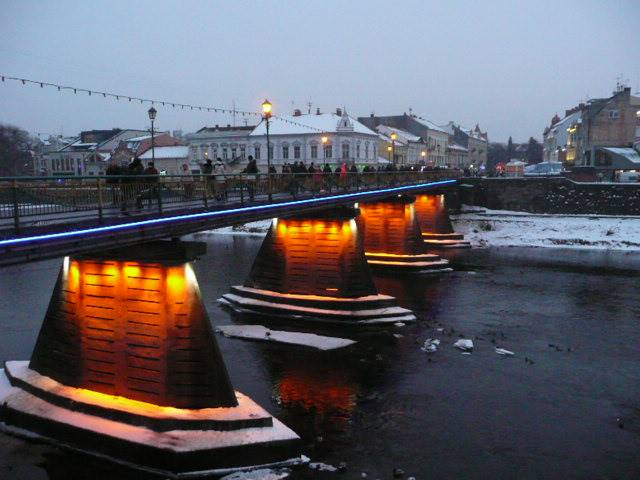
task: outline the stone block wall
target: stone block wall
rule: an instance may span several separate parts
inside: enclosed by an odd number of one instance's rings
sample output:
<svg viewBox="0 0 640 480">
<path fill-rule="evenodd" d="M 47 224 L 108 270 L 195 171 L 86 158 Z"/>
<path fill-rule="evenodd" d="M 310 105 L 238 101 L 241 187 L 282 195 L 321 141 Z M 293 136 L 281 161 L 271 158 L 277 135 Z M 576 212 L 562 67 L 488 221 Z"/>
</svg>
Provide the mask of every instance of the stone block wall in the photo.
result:
<svg viewBox="0 0 640 480">
<path fill-rule="evenodd" d="M 562 177 L 560 178 L 466 178 L 460 180 L 458 191 L 461 203 L 493 209 L 519 211 L 536 213 L 623 215 L 640 215 L 640 184 L 590 183 L 579 183 Z"/>
</svg>

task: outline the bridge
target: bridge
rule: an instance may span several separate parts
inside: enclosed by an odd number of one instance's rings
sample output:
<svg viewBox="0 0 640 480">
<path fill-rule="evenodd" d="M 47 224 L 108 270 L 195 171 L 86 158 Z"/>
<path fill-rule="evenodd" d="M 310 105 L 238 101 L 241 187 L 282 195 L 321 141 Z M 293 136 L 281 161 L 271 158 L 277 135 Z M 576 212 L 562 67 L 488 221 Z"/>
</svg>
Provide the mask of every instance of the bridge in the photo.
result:
<svg viewBox="0 0 640 480">
<path fill-rule="evenodd" d="M 399 194 L 438 193 L 456 185 L 459 172 L 447 170 L 335 174 L 286 174 L 256 175 L 240 174 L 212 176 L 199 175 L 167 176 L 15 177 L 0 179 L 0 266 L 44 259 L 167 238 L 175 238 L 199 231 L 259 220 L 301 214 L 362 201 L 372 201 Z"/>
</svg>

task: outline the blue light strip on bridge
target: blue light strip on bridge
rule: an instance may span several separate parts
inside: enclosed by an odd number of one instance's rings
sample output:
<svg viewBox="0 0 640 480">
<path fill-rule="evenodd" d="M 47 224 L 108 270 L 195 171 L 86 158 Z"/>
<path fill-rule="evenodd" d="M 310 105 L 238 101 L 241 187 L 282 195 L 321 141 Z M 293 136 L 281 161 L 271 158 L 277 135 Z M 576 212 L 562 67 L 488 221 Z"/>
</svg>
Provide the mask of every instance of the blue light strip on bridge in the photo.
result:
<svg viewBox="0 0 640 480">
<path fill-rule="evenodd" d="M 236 208 L 224 210 L 220 210 L 152 219 L 107 226 L 71 231 L 9 239 L 0 241 L 0 247 L 4 247 L 45 240 L 66 238 L 120 230 L 137 227 L 204 218 L 220 216 L 237 213 L 243 213 L 268 210 L 285 206 L 319 204 L 333 200 L 337 200 L 383 193 L 395 193 L 420 188 L 454 184 L 458 180 L 446 180 L 422 184 L 390 188 L 365 192 L 360 192 L 310 199 Z"/>
</svg>

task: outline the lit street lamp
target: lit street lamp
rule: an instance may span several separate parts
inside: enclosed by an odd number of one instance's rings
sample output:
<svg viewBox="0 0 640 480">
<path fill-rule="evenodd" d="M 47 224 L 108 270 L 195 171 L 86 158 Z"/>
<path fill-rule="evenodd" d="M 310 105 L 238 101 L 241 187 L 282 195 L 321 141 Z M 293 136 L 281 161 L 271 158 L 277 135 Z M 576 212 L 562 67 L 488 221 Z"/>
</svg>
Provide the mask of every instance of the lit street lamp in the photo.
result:
<svg viewBox="0 0 640 480">
<path fill-rule="evenodd" d="M 154 121 L 156 117 L 157 112 L 155 108 L 152 106 L 151 107 L 148 111 L 148 115 L 151 122 L 151 144 L 152 156 L 152 160 L 155 166 L 155 149 L 154 138 L 155 134 L 154 129 Z"/>
<path fill-rule="evenodd" d="M 388 147 L 387 145 L 388 156 L 389 162 L 392 163 L 391 159 L 392 151 L 393 150 L 391 145 L 389 145 Z"/>
<path fill-rule="evenodd" d="M 324 163 L 325 164 L 326 164 L 325 147 L 327 145 L 328 141 L 328 137 L 326 135 L 321 137 L 322 148 L 322 152 Z"/>
<path fill-rule="evenodd" d="M 392 132 L 390 136 L 392 141 L 392 160 L 395 164 L 395 141 L 397 138 L 397 133 L 393 132 Z"/>
<path fill-rule="evenodd" d="M 270 128 L 269 120 L 272 115 L 272 105 L 266 98 L 262 105 L 263 117 L 266 123 L 266 129 L 267 151 L 268 175 L 268 200 L 271 201 L 272 200 L 271 175 L 271 153 L 269 135 L 269 126 Z"/>
</svg>

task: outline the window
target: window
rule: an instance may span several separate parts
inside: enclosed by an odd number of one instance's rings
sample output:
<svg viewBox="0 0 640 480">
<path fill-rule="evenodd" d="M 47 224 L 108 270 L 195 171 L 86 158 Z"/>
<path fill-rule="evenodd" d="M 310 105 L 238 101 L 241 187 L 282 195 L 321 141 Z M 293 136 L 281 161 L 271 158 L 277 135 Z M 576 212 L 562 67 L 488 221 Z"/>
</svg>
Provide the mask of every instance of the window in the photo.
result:
<svg viewBox="0 0 640 480">
<path fill-rule="evenodd" d="M 301 148 L 299 145 L 295 145 L 297 146 L 294 146 L 294 158 L 296 159 L 300 159 L 301 152 Z"/>
<path fill-rule="evenodd" d="M 260 145 L 256 145 L 255 147 L 254 145 L 254 157 L 257 161 L 258 160 L 260 159 L 260 154 L 261 150 Z"/>
<path fill-rule="evenodd" d="M 227 160 L 228 158 L 228 150 L 225 146 L 222 150 L 222 156 L 223 160 Z"/>
<path fill-rule="evenodd" d="M 268 157 L 273 159 L 274 157 L 274 149 L 273 145 L 269 145 L 268 148 Z"/>
<path fill-rule="evenodd" d="M 620 115 L 619 114 L 619 110 L 614 109 L 609 111 L 609 118 L 612 119 L 618 119 Z"/>
<path fill-rule="evenodd" d="M 318 149 L 317 145 L 311 145 L 311 149 L 310 147 L 311 153 L 311 158 L 313 159 L 317 159 L 318 153 Z"/>
<path fill-rule="evenodd" d="M 234 146 L 231 150 L 231 153 L 232 159 L 235 159 L 237 155 L 237 150 Z"/>
<path fill-rule="evenodd" d="M 330 145 L 325 145 L 323 148 L 324 157 L 325 159 L 329 159 L 332 158 L 332 146 Z"/>
<path fill-rule="evenodd" d="M 365 144 L 365 158 L 369 159 L 369 144 L 367 141 Z"/>
<path fill-rule="evenodd" d="M 342 158 L 344 159 L 348 159 L 350 154 L 350 147 L 348 143 L 343 143 L 342 146 Z"/>
<path fill-rule="evenodd" d="M 283 146 L 282 149 L 282 158 L 285 159 L 289 159 L 289 147 L 287 146 Z"/>
<path fill-rule="evenodd" d="M 356 146 L 356 158 L 360 158 L 360 145 L 359 142 Z"/>
<path fill-rule="evenodd" d="M 244 160 L 246 155 L 246 149 L 245 145 L 241 145 L 240 148 L 240 156 L 242 160 Z"/>
</svg>

